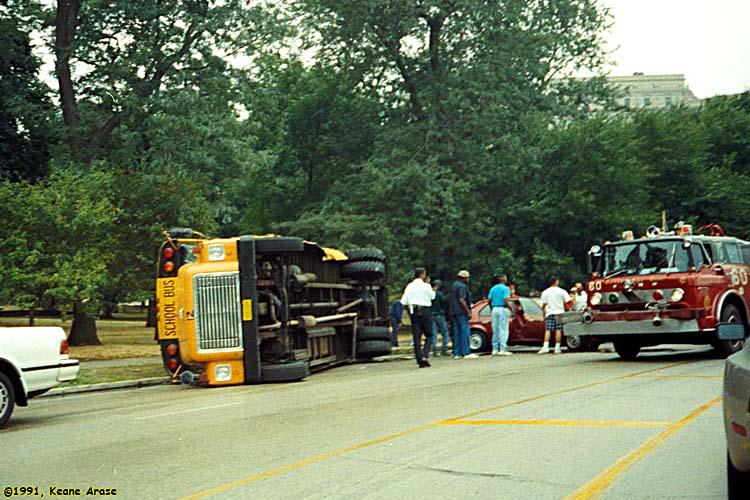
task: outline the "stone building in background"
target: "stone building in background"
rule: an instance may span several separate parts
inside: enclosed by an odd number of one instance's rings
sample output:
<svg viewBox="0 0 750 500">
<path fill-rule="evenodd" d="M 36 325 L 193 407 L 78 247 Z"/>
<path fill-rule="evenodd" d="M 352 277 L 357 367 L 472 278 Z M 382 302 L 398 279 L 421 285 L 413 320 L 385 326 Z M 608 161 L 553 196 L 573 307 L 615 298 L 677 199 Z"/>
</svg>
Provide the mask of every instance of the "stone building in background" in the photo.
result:
<svg viewBox="0 0 750 500">
<path fill-rule="evenodd" d="M 630 109 L 648 108 L 659 109 L 680 105 L 691 107 L 700 106 L 701 102 L 686 85 L 684 74 L 648 75 L 641 73 L 635 73 L 631 76 L 608 76 L 608 80 L 622 90 L 624 94 L 618 99 L 618 103 L 624 107 Z"/>
</svg>

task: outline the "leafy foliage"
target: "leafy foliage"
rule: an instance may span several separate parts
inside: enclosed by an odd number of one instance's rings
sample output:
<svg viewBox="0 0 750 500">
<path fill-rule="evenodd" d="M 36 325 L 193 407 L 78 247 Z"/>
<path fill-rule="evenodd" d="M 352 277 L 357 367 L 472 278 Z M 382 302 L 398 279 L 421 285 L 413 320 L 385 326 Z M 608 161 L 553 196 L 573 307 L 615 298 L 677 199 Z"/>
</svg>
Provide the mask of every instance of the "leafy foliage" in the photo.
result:
<svg viewBox="0 0 750 500">
<path fill-rule="evenodd" d="M 81 302 L 90 312 L 98 311 L 101 301 L 101 291 L 110 279 L 107 267 L 114 254 L 109 251 L 114 243 L 109 237 L 118 211 L 109 196 L 112 186 L 110 178 L 103 173 L 81 174 L 70 171 L 59 171 L 40 183 L 33 184 L 4 181 L 0 184 L 0 240 L 2 297 L 5 302 L 33 309 L 56 307 L 64 311 L 72 311 L 74 303 Z"/>
<path fill-rule="evenodd" d="M 48 87 L 36 77 L 40 64 L 32 49 L 29 33 L 34 27 L 31 15 L 35 6 L 33 1 L 23 5 L 0 6 L 0 175 L 13 180 L 37 180 L 46 175 L 50 154 L 50 148 L 57 141 L 51 124 L 52 108 Z"/>
</svg>

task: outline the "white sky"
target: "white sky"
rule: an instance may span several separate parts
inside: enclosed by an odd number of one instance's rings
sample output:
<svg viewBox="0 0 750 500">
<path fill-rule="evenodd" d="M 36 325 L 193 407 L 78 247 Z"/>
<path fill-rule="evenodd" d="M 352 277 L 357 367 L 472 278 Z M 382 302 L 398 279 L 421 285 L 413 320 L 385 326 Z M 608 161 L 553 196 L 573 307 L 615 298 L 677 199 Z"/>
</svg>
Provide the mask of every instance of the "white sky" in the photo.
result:
<svg viewBox="0 0 750 500">
<path fill-rule="evenodd" d="M 632 75 L 635 71 L 647 74 L 684 74 L 689 87 L 697 97 L 703 98 L 719 94 L 731 94 L 750 90 L 750 0 L 597 0 L 611 9 L 614 24 L 608 36 L 608 50 L 616 49 L 611 57 L 618 64 L 609 71 L 612 76 Z"/>
</svg>

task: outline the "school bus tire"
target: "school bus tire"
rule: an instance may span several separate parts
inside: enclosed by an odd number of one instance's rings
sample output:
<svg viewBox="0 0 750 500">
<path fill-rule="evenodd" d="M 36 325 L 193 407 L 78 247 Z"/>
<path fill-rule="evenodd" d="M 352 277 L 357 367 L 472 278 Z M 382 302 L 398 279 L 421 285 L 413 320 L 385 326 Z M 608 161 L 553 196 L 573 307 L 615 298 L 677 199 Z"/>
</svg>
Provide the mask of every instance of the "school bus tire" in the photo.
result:
<svg viewBox="0 0 750 500">
<path fill-rule="evenodd" d="M 382 279 L 385 275 L 385 266 L 382 262 L 366 260 L 368 261 L 363 261 L 351 262 L 341 267 L 341 275 L 347 277 L 357 280 L 367 282 L 373 282 Z"/>
<path fill-rule="evenodd" d="M 361 341 L 357 342 L 357 357 L 367 359 L 382 356 L 389 355 L 391 352 L 390 340 L 368 340 L 366 341 Z"/>
<path fill-rule="evenodd" d="M 370 261 L 378 261 L 382 262 L 386 259 L 385 255 L 383 251 L 377 248 L 371 247 L 366 248 L 360 248 L 345 252 L 350 262 L 369 260 Z"/>
<path fill-rule="evenodd" d="M 390 333 L 387 327 L 371 326 L 362 326 L 357 328 L 357 341 L 360 342 L 373 340 L 374 341 L 386 341 L 390 342 Z"/>
<path fill-rule="evenodd" d="M 262 365 L 261 370 L 261 380 L 264 382 L 289 382 L 302 380 L 310 374 L 309 366 L 307 362 L 301 361 L 295 361 L 287 363 Z"/>
</svg>

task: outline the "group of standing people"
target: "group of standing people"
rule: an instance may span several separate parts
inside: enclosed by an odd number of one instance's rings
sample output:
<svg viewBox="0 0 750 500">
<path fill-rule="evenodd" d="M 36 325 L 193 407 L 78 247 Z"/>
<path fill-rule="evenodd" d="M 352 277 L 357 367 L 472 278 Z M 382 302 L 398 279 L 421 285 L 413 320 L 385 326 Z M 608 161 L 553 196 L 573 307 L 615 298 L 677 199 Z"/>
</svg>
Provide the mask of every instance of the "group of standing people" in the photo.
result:
<svg viewBox="0 0 750 500">
<path fill-rule="evenodd" d="M 446 313 L 451 322 L 454 334 L 453 345 L 453 358 L 478 357 L 471 352 L 469 345 L 469 319 L 471 315 L 471 294 L 467 284 L 471 274 L 465 270 L 459 271 L 446 296 L 442 291 L 442 282 L 438 280 L 431 284 L 425 269 L 419 266 L 414 271 L 414 278 L 406 287 L 400 300 L 394 301 L 391 306 L 390 317 L 391 329 L 391 346 L 398 346 L 397 334 L 405 308 L 409 315 L 411 322 L 415 358 L 419 367 L 430 367 L 429 354 L 434 342 L 435 355 L 438 355 L 437 336 L 439 332 L 442 336 L 441 354 L 446 355 L 450 335 L 446 319 Z"/>
<path fill-rule="evenodd" d="M 425 268 L 417 267 L 414 271 L 414 278 L 405 288 L 402 297 L 390 304 L 391 347 L 398 347 L 398 332 L 405 308 L 410 317 L 415 359 L 420 368 L 429 366 L 429 351 L 434 348 L 434 356 L 438 355 L 438 332 L 442 335 L 441 355 L 447 355 L 447 347 L 450 336 L 445 315 L 450 319 L 453 331 L 453 359 L 479 357 L 471 352 L 469 343 L 470 333 L 469 320 L 471 316 L 472 297 L 468 287 L 470 273 L 465 270 L 460 270 L 445 296 L 440 279 L 431 284 Z M 587 297 L 582 284 L 578 283 L 568 292 L 559 287 L 559 280 L 555 277 L 540 298 L 545 319 L 545 333 L 543 346 L 537 353 L 542 354 L 550 352 L 550 340 L 554 332 L 555 344 L 553 353 L 561 352 L 562 323 L 559 315 L 570 309 L 583 310 L 586 306 Z M 508 349 L 509 321 L 515 312 L 506 275 L 499 273 L 496 277 L 496 284 L 489 290 L 488 298 L 491 309 L 493 334 L 491 354 L 501 356 L 513 355 Z"/>
</svg>

